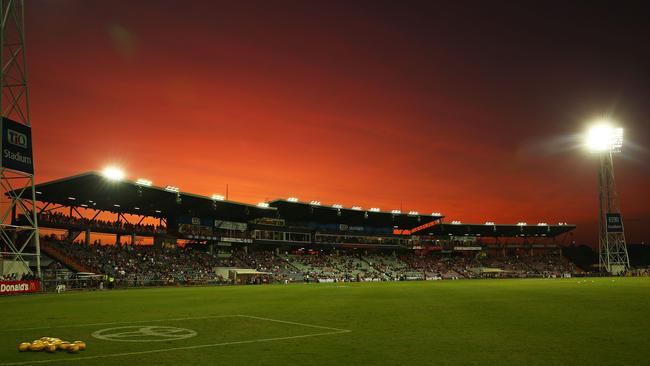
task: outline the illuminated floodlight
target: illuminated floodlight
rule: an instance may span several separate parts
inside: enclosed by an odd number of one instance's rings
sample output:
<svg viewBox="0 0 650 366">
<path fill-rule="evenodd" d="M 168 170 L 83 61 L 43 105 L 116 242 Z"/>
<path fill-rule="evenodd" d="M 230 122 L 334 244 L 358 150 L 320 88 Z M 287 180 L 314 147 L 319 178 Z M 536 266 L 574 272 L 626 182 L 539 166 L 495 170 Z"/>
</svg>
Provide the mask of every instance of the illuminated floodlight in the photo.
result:
<svg viewBox="0 0 650 366">
<path fill-rule="evenodd" d="M 102 172 L 102 175 L 106 178 L 113 181 L 119 181 L 123 180 L 125 175 L 123 171 L 117 167 L 109 166 L 110 167 L 106 167 Z"/>
<path fill-rule="evenodd" d="M 166 192 L 167 191 L 174 192 L 178 193 L 180 190 L 179 188 L 174 186 L 169 185 L 165 187 Z"/>
<path fill-rule="evenodd" d="M 462 224 L 462 222 L 460 221 L 452 221 L 451 224 L 458 225 Z"/>
<path fill-rule="evenodd" d="M 600 121 L 588 130 L 585 142 L 589 151 L 596 153 L 611 152 L 615 153 L 621 151 L 623 143 L 623 129 L 613 127 L 606 121 Z"/>
<path fill-rule="evenodd" d="M 319 201 L 314 200 L 310 201 L 310 204 L 313 205 L 320 206 L 321 204 L 321 202 Z"/>
<path fill-rule="evenodd" d="M 417 215 L 419 214 L 418 211 L 410 211 L 409 210 L 408 215 Z"/>
<path fill-rule="evenodd" d="M 401 210 L 391 210 L 391 213 L 394 214 L 401 214 Z"/>
<path fill-rule="evenodd" d="M 352 206 L 351 208 L 352 210 L 361 211 L 362 209 L 362 207 L 358 206 Z"/>
<path fill-rule="evenodd" d="M 486 220 L 485 225 L 495 225 L 495 223 L 491 221 L 487 221 Z"/>
<path fill-rule="evenodd" d="M 538 226 L 548 226 L 548 224 L 544 222 L 541 222 L 536 225 Z"/>
<path fill-rule="evenodd" d="M 214 200 L 218 201 L 222 201 L 226 198 L 222 195 L 214 194 L 210 197 Z"/>
<path fill-rule="evenodd" d="M 297 202 L 299 201 L 297 197 L 289 197 L 287 200 L 287 201 L 292 202 Z"/>
<path fill-rule="evenodd" d="M 335 208 L 339 209 L 343 208 L 343 205 L 341 204 L 336 203 L 338 204 L 333 204 L 332 207 Z"/>
<path fill-rule="evenodd" d="M 527 223 L 525 222 L 519 222 L 518 221 L 517 226 L 527 226 Z"/>
<path fill-rule="evenodd" d="M 137 180 L 136 183 L 138 185 L 150 187 L 152 186 L 152 182 L 153 181 L 141 178 Z"/>
<path fill-rule="evenodd" d="M 373 207 L 372 209 L 371 207 L 369 211 L 374 212 L 380 212 L 380 208 Z"/>
<path fill-rule="evenodd" d="M 441 216 L 443 215 L 439 212 L 434 212 L 430 215 L 435 216 Z"/>
<path fill-rule="evenodd" d="M 269 207 L 269 203 L 265 202 L 258 202 L 257 205 L 258 207 L 267 208 Z"/>
</svg>

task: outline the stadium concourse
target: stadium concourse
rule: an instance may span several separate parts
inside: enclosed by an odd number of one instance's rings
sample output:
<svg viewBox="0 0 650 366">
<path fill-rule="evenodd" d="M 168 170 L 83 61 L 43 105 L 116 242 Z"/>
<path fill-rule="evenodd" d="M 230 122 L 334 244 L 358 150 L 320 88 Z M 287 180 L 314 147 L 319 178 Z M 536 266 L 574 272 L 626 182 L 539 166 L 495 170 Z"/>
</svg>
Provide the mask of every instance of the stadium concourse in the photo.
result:
<svg viewBox="0 0 650 366">
<path fill-rule="evenodd" d="M 220 196 L 209 197 L 183 192 L 175 186 L 158 187 L 146 180 L 112 179 L 98 172 L 90 172 L 37 185 L 38 219 L 42 234 L 40 246 L 43 258 L 46 290 L 64 282 L 68 287 L 128 286 L 289 282 L 383 281 L 508 277 L 564 277 L 576 272 L 576 267 L 562 255 L 563 238 L 576 227 L 565 223 L 551 225 L 546 223 L 501 225 L 490 222 L 482 224 L 445 223 L 442 213 L 422 214 L 415 212 L 385 211 L 301 201 L 293 198 L 264 202 L 254 205 L 230 201 Z M 11 221 L 20 226 L 25 217 L 14 214 Z"/>
</svg>

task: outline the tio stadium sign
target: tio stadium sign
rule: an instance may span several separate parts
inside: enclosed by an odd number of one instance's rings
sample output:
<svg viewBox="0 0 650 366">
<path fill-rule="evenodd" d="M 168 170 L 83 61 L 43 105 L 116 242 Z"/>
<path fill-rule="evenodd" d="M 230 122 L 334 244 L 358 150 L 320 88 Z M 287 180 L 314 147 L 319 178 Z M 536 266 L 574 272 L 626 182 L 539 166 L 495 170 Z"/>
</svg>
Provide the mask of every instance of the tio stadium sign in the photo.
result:
<svg viewBox="0 0 650 366">
<path fill-rule="evenodd" d="M 19 123 L 5 117 L 2 117 L 0 124 L 2 137 L 0 143 L 1 158 L 0 160 L 2 168 L 10 169 L 28 174 L 33 174 L 33 166 L 31 132 L 31 128 L 24 124 Z"/>
<path fill-rule="evenodd" d="M 39 281 L 35 280 L 31 280 L 29 281 L 0 281 L 0 295 L 8 295 L 24 293 L 36 292 L 40 290 Z"/>
</svg>

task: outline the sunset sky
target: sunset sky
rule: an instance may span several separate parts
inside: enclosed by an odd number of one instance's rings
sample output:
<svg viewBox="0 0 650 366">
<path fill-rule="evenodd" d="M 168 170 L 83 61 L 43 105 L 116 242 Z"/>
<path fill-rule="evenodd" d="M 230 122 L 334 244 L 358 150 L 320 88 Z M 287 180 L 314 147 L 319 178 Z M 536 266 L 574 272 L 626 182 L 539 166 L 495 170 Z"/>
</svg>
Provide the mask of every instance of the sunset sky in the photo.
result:
<svg viewBox="0 0 650 366">
<path fill-rule="evenodd" d="M 119 164 L 131 179 L 148 178 L 158 185 L 176 185 L 184 191 L 202 194 L 223 194 L 228 183 L 230 199 L 251 203 L 290 196 L 330 203 L 443 213 L 451 220 L 467 222 L 568 222 L 578 224 L 575 241 L 593 244 L 596 237 L 597 201 L 596 159 L 579 147 L 577 137 L 596 116 L 609 115 L 625 128 L 626 146 L 615 162 L 619 194 L 629 242 L 649 241 L 650 215 L 650 67 L 650 28 L 645 10 L 616 2 L 539 2 L 499 1 L 479 2 L 387 1 L 92 1 L 26 0 L 26 37 L 37 182 L 41 182 Z"/>
</svg>

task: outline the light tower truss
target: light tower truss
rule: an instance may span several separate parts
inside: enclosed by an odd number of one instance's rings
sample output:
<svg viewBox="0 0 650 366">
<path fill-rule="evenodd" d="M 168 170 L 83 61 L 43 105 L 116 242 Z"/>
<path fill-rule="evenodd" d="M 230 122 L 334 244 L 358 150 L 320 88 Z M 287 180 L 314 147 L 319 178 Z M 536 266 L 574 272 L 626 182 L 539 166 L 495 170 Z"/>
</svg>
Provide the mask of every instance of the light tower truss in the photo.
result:
<svg viewBox="0 0 650 366">
<path fill-rule="evenodd" d="M 24 21 L 24 0 L 0 0 L 0 60 L 2 66 L 0 82 L 0 109 L 2 132 L 0 147 L 2 154 L 0 161 L 0 184 L 2 188 L 0 199 L 0 256 L 2 260 L 20 264 L 30 263 L 37 269 L 33 272 L 28 264 L 22 268 L 41 278 L 40 261 L 40 248 L 35 196 L 30 116 L 29 111 L 28 80 L 26 67 Z M 12 219 L 20 214 L 27 218 L 25 223 L 18 224 Z"/>
<path fill-rule="evenodd" d="M 621 151 L 619 146 L 599 153 L 599 264 L 601 269 L 616 275 L 621 274 L 630 268 L 629 260 L 621 214 L 616 191 L 616 186 L 614 176 L 613 157 L 613 153 Z"/>
</svg>

